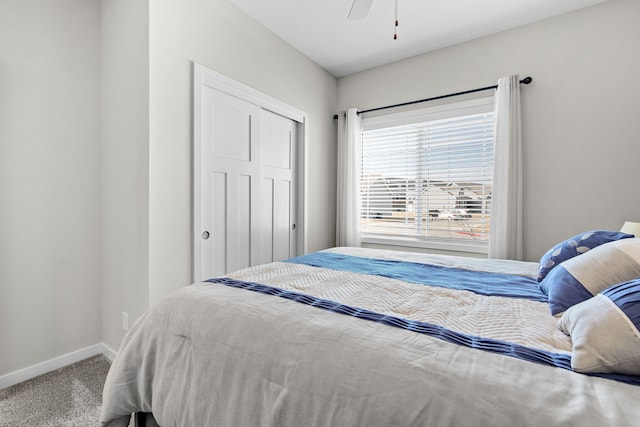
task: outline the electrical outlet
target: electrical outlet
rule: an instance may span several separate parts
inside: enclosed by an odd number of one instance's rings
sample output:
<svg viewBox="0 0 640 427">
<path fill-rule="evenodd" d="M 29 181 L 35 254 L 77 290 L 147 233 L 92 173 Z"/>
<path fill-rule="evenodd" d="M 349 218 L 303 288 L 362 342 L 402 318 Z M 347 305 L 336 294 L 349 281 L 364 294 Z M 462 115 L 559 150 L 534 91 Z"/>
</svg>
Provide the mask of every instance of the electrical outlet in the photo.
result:
<svg viewBox="0 0 640 427">
<path fill-rule="evenodd" d="M 122 328 L 126 331 L 128 331 L 129 327 L 128 318 L 128 313 L 126 312 L 122 312 Z"/>
</svg>

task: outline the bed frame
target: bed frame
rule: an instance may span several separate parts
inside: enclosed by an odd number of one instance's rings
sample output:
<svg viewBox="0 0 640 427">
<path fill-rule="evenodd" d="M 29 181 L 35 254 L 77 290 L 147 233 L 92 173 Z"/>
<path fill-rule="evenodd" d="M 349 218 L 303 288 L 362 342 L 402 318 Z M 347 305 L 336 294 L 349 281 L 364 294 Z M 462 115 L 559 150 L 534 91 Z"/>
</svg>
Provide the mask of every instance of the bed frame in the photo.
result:
<svg viewBox="0 0 640 427">
<path fill-rule="evenodd" d="M 135 423 L 135 427 L 160 427 L 154 417 L 152 413 L 142 412 L 138 412 L 134 414 Z"/>
</svg>

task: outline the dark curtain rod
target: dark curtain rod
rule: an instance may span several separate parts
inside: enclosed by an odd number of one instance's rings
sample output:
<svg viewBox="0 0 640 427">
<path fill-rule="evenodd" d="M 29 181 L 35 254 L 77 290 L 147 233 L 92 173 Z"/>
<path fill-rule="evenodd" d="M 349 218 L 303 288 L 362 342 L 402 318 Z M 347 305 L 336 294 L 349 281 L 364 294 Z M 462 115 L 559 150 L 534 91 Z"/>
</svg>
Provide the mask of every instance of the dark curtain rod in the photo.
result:
<svg viewBox="0 0 640 427">
<path fill-rule="evenodd" d="M 370 112 L 386 109 L 404 106 L 431 101 L 452 97 L 457 96 L 478 92 L 494 89 L 497 89 L 497 84 L 490 86 L 459 92 L 424 99 L 391 105 L 369 109 L 357 112 L 358 115 Z M 529 84 L 533 81 L 532 77 L 528 76 L 521 80 L 520 79 L 520 84 Z M 338 114 L 334 115 L 334 119 L 338 119 Z"/>
</svg>

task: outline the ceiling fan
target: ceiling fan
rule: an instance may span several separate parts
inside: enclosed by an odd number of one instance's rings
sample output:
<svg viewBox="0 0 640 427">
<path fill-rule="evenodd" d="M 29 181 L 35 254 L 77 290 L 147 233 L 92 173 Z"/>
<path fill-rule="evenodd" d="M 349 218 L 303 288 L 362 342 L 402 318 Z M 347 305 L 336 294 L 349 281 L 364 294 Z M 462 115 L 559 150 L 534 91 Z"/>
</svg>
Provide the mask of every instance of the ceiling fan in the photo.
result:
<svg viewBox="0 0 640 427">
<path fill-rule="evenodd" d="M 357 20 L 364 19 L 367 15 L 374 0 L 353 0 L 352 6 L 348 15 L 348 19 L 353 20 Z"/>
<path fill-rule="evenodd" d="M 364 19 L 367 15 L 371 7 L 373 0 L 353 0 L 353 1 L 348 17 L 349 20 L 357 20 Z M 397 38 L 398 16 L 398 0 L 395 0 L 395 23 L 394 40 L 398 39 Z"/>
</svg>

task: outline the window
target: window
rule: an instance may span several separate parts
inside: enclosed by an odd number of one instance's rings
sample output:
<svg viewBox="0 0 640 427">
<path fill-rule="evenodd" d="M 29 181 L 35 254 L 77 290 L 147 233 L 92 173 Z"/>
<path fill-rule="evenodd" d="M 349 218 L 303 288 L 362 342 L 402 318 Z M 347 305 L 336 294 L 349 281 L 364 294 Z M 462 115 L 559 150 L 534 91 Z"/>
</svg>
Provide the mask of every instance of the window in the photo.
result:
<svg viewBox="0 0 640 427">
<path fill-rule="evenodd" d="M 493 97 L 489 97 L 423 109 L 363 119 L 361 183 L 361 228 L 363 242 L 435 248 L 471 252 L 486 252 L 489 233 L 493 171 L 494 124 Z"/>
</svg>

